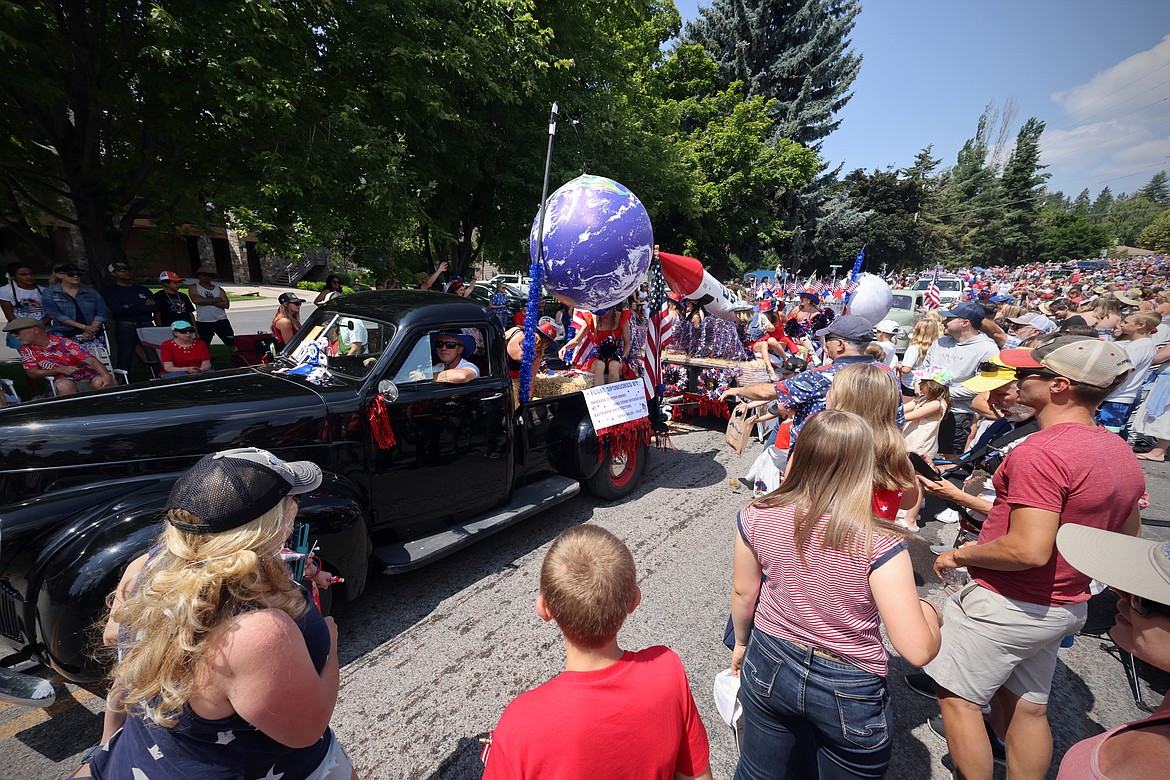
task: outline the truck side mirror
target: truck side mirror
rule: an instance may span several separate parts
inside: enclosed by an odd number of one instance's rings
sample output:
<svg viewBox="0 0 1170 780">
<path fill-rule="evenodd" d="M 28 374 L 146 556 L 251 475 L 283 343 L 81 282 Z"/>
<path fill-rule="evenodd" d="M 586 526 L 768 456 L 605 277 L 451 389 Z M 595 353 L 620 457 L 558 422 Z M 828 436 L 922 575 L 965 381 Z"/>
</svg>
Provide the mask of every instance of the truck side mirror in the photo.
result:
<svg viewBox="0 0 1170 780">
<path fill-rule="evenodd" d="M 399 396 L 399 391 L 396 385 L 390 379 L 383 379 L 378 384 L 378 392 L 386 402 L 393 403 Z"/>
</svg>

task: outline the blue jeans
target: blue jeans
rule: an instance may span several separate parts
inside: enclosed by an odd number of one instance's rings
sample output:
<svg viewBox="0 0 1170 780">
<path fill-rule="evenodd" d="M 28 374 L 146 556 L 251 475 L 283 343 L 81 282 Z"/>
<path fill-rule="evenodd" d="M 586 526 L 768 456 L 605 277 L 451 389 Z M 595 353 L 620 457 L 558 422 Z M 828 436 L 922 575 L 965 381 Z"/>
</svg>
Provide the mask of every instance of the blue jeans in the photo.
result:
<svg viewBox="0 0 1170 780">
<path fill-rule="evenodd" d="M 891 756 L 893 723 L 890 698 L 884 678 L 845 663 L 829 660 L 791 643 L 753 628 L 741 672 L 739 698 L 744 710 L 742 745 L 734 780 L 754 780 L 761 778 L 817 777 L 827 780 L 883 777 Z"/>
</svg>

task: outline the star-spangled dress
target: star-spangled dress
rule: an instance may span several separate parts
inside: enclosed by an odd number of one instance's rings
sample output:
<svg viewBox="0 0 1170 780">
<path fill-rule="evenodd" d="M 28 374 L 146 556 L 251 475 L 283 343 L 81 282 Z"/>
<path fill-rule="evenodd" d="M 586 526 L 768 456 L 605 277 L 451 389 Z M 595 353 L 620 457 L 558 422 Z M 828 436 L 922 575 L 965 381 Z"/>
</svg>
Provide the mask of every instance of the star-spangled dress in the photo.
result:
<svg viewBox="0 0 1170 780">
<path fill-rule="evenodd" d="M 329 752 L 335 734 L 328 727 L 318 741 L 307 748 L 291 748 L 276 741 L 248 723 L 238 714 L 216 720 L 201 719 L 185 705 L 177 724 L 169 730 L 141 716 L 129 715 L 125 724 L 104 747 L 96 752 L 90 765 L 93 778 L 145 780 L 197 779 L 206 780 L 303 780 L 313 774 Z M 316 670 L 320 674 L 328 657 L 330 645 L 329 631 L 320 612 L 305 591 L 308 608 L 295 622 L 301 632 Z"/>
</svg>

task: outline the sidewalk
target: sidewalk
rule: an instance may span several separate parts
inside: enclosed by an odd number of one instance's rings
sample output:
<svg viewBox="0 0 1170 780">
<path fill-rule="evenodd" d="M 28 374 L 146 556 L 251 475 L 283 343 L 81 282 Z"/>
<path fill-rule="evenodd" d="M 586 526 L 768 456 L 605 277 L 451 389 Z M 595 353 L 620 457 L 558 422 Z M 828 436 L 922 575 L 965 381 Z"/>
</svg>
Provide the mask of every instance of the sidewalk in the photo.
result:
<svg viewBox="0 0 1170 780">
<path fill-rule="evenodd" d="M 310 291 L 287 287 L 278 286 L 226 283 L 216 281 L 225 291 L 235 295 L 244 295 L 250 293 L 259 293 L 254 300 L 232 300 L 229 312 L 229 317 L 232 312 L 240 312 L 270 309 L 275 313 L 278 296 L 286 292 L 294 292 L 310 302 L 316 297 L 316 293 Z M 0 362 L 18 361 L 19 357 L 16 350 L 6 347 L 6 339 L 0 338 Z"/>
</svg>

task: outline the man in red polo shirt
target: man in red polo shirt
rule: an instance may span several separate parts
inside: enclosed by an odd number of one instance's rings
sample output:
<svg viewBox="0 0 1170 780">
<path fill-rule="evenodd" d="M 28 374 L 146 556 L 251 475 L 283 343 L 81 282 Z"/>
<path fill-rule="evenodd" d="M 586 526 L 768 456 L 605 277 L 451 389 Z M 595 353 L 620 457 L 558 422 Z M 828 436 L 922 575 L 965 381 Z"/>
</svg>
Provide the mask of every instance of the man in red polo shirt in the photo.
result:
<svg viewBox="0 0 1170 780">
<path fill-rule="evenodd" d="M 956 776 L 968 780 L 992 780 L 993 756 L 980 711 L 985 704 L 992 704 L 991 726 L 1005 740 L 1008 776 L 1015 780 L 1044 779 L 1051 761 L 1052 740 L 1047 718 L 1047 703 L 1061 640 L 1084 626 L 1089 596 L 1089 578 L 1070 566 L 1054 547 L 1060 526 L 1076 524 L 1137 535 L 1141 521 L 1138 503 L 1146 487 L 1142 470 L 1125 441 L 1094 422 L 1094 410 L 1129 374 L 1133 365 L 1119 344 L 1064 334 L 1038 348 L 1005 350 L 1000 360 L 1015 371 L 1020 403 L 1036 409 L 1039 430 L 1009 452 L 993 478 L 997 496 L 976 543 L 941 553 L 934 568 L 941 578 L 945 570 L 967 566 L 973 579 L 945 605 L 941 652 L 924 668 L 935 684 Z"/>
<path fill-rule="evenodd" d="M 47 334 L 41 321 L 28 318 L 18 318 L 8 322 L 3 332 L 13 333 L 22 343 L 18 350 L 26 374 L 34 381 L 48 377 L 56 377 L 56 395 L 69 395 L 91 389 L 100 389 L 114 385 L 113 378 L 103 364 L 73 340 L 60 336 Z"/>
</svg>

